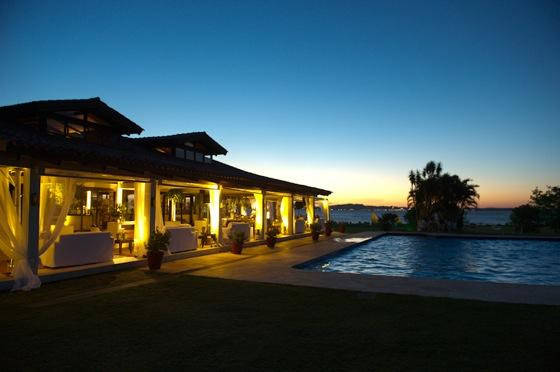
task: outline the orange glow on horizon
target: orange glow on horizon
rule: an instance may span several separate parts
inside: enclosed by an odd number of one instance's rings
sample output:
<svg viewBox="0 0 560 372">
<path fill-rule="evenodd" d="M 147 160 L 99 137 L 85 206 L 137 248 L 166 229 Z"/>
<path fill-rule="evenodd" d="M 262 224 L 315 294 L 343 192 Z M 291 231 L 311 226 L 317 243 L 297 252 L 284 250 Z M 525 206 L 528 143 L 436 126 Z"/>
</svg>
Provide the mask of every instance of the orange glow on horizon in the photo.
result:
<svg viewBox="0 0 560 372">
<path fill-rule="evenodd" d="M 392 170 L 388 171 L 384 170 L 372 171 L 356 169 L 314 168 L 310 167 L 291 167 L 284 165 L 275 165 L 268 164 L 260 169 L 254 164 L 239 164 L 241 168 L 250 169 L 256 173 L 297 183 L 327 189 L 333 192 L 329 197 L 329 205 L 353 203 L 371 205 L 406 207 L 408 194 L 410 186 L 406 171 Z M 473 176 L 474 182 L 479 185 L 478 191 L 480 195 L 479 208 L 508 208 L 515 207 L 528 202 L 531 191 L 537 185 L 528 183 L 515 183 L 510 180 L 498 182 L 494 179 Z"/>
</svg>

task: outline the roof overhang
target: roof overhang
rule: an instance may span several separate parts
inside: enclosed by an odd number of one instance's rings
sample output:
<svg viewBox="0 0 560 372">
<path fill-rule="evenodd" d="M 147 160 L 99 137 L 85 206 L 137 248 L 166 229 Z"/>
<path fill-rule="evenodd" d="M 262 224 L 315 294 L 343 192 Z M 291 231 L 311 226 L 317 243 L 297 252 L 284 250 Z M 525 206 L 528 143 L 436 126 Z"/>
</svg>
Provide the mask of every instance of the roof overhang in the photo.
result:
<svg viewBox="0 0 560 372">
<path fill-rule="evenodd" d="M 25 117 L 47 115 L 50 113 L 54 113 L 66 111 L 74 111 L 93 114 L 106 121 L 109 126 L 123 134 L 139 134 L 144 130 L 139 125 L 106 104 L 98 97 L 85 99 L 48 100 L 36 101 L 0 107 L 0 116 L 6 120 L 15 120 Z"/>
<path fill-rule="evenodd" d="M 133 138 L 136 143 L 151 147 L 166 147 L 187 146 L 191 146 L 203 152 L 208 155 L 227 155 L 227 150 L 205 132 L 191 132 L 189 133 L 182 133 L 173 135 Z"/>
</svg>

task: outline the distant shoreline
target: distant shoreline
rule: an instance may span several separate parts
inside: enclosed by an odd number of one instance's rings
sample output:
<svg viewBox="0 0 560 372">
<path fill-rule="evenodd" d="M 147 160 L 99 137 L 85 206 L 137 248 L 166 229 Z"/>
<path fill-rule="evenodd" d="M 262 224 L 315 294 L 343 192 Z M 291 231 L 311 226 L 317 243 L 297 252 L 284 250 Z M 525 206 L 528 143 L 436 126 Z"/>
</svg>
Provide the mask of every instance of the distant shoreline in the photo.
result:
<svg viewBox="0 0 560 372">
<path fill-rule="evenodd" d="M 368 206 L 361 204 L 338 204 L 334 205 L 330 205 L 330 209 L 339 210 L 343 210 L 348 211 L 352 210 L 356 211 L 357 210 L 368 210 L 383 209 L 387 209 L 392 210 L 390 209 L 400 210 L 407 209 L 406 207 L 390 206 Z M 487 211 L 507 211 L 512 209 L 515 207 L 506 207 L 502 208 L 490 207 L 484 208 L 478 208 L 474 210 Z"/>
</svg>

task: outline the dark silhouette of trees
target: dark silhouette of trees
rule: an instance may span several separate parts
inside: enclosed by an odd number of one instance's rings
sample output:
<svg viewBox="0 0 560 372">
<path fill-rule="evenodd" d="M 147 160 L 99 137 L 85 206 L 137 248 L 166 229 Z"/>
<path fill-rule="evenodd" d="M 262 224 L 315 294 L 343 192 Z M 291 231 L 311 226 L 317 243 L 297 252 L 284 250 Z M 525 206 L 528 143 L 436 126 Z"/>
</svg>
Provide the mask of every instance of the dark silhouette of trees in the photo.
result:
<svg viewBox="0 0 560 372">
<path fill-rule="evenodd" d="M 382 230 L 386 231 L 390 231 L 394 229 L 399 221 L 399 216 L 393 213 L 386 213 L 381 216 L 381 217 L 378 222 Z"/>
<path fill-rule="evenodd" d="M 449 231 L 463 228 L 465 211 L 471 208 L 476 208 L 479 196 L 476 190 L 478 185 L 472 184 L 470 179 L 462 179 L 457 175 L 451 175 L 447 173 L 442 173 L 442 164 L 430 160 L 422 171 L 411 171 L 409 175 L 411 186 L 408 198 L 408 206 L 416 216 L 417 229 L 425 231 Z"/>
<path fill-rule="evenodd" d="M 546 191 L 539 190 L 538 187 L 533 190 L 530 198 L 530 202 L 513 209 L 510 217 L 512 224 L 517 232 L 536 232 L 541 227 L 545 226 L 551 228 L 556 232 L 560 231 L 560 186 L 548 186 Z"/>
<path fill-rule="evenodd" d="M 539 209 L 533 205 L 529 204 L 525 204 L 518 207 L 512 209 L 512 212 L 510 218 L 515 231 L 521 233 L 525 233 L 534 232 L 538 231 L 540 224 L 540 216 Z"/>
</svg>

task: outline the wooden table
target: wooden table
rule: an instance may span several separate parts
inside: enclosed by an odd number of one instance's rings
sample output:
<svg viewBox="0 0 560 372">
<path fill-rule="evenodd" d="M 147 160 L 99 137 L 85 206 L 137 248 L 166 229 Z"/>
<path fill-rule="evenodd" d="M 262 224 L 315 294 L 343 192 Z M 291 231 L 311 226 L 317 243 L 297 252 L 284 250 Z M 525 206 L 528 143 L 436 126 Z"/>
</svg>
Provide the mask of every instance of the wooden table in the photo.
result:
<svg viewBox="0 0 560 372">
<path fill-rule="evenodd" d="M 201 248 L 205 248 L 204 247 L 208 241 L 208 238 L 211 238 L 217 245 L 217 239 L 215 234 L 200 234 L 199 237 L 201 241 Z"/>
<path fill-rule="evenodd" d="M 132 254 L 134 246 L 134 239 L 126 238 L 122 238 L 124 239 L 117 239 L 115 240 L 115 244 L 118 244 L 119 254 L 120 255 L 122 255 L 122 244 L 127 242 L 130 253 Z"/>
</svg>

